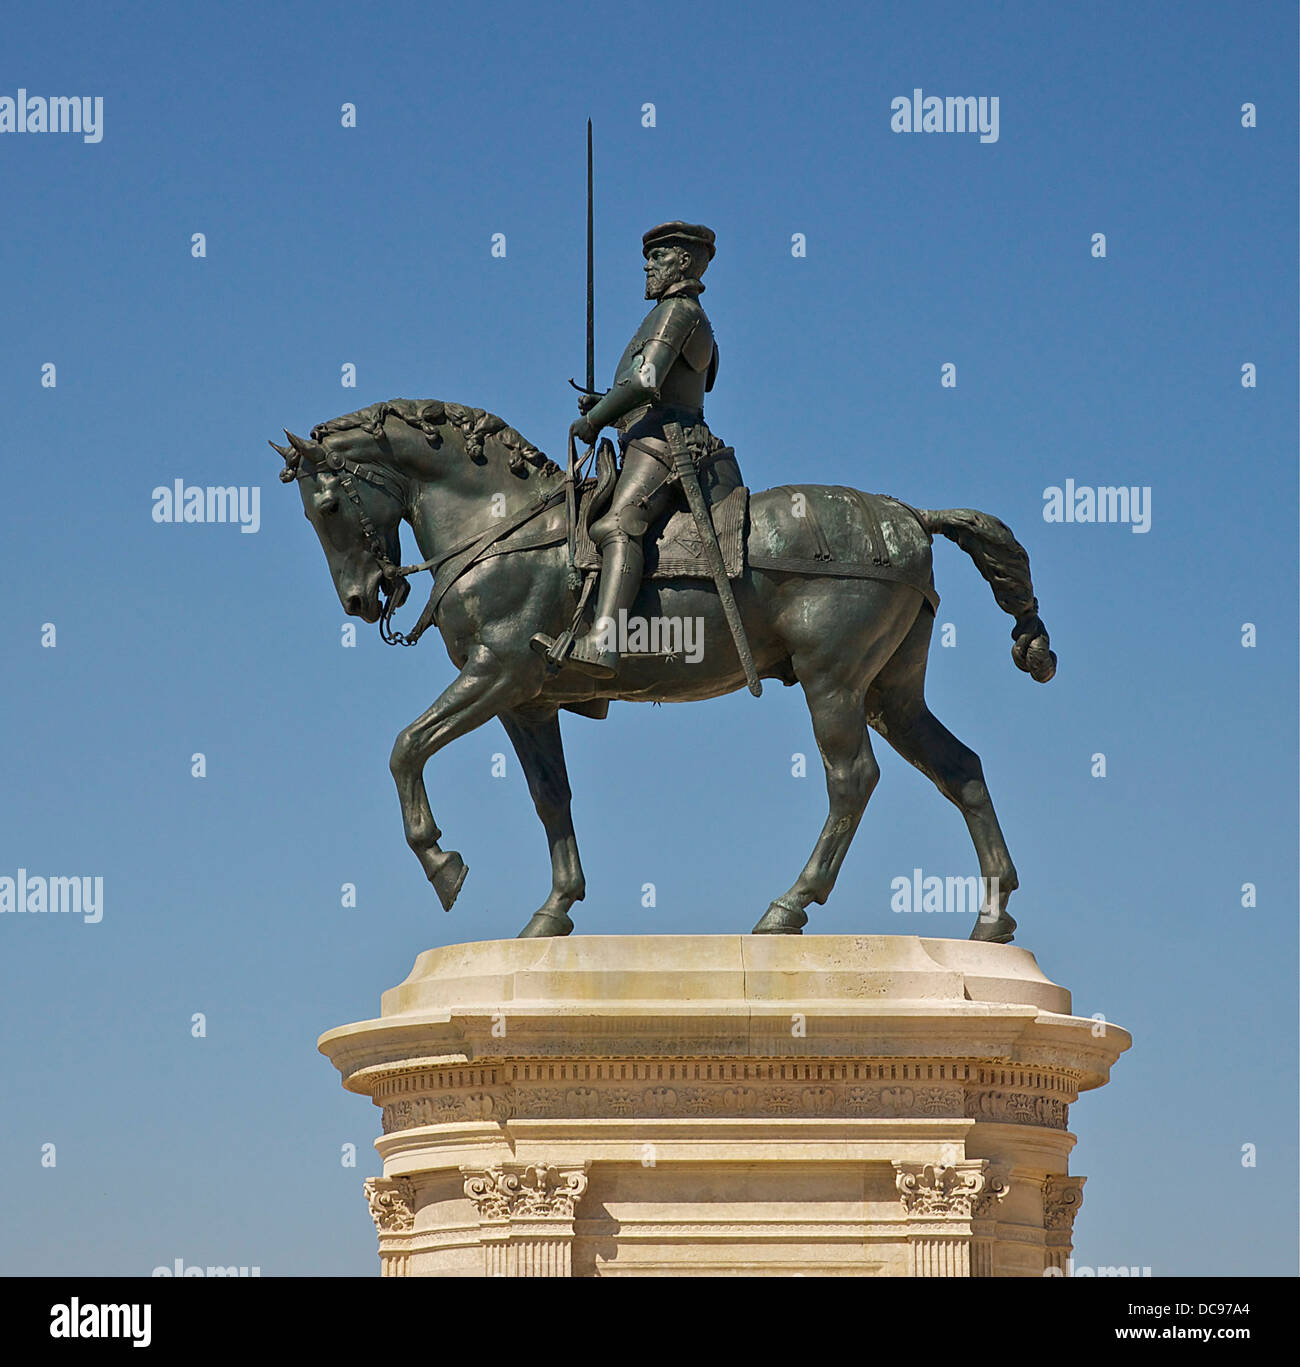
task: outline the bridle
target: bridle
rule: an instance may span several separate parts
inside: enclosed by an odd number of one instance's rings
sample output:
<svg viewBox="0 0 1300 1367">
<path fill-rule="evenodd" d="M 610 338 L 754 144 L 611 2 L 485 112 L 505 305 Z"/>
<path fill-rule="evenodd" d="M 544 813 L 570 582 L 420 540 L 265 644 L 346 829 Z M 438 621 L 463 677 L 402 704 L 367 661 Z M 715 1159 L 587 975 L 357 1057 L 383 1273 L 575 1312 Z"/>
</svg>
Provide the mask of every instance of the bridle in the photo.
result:
<svg viewBox="0 0 1300 1367">
<path fill-rule="evenodd" d="M 323 458 L 326 468 L 338 477 L 338 482 L 354 507 L 367 550 L 379 566 L 383 579 L 384 601 L 378 626 L 381 639 L 388 645 L 413 646 L 419 640 L 419 631 L 408 637 L 392 627 L 392 615 L 404 602 L 409 592 L 408 577 L 436 564 L 436 560 L 405 566 L 395 565 L 388 556 L 383 540 L 366 511 L 356 484 L 358 479 L 382 490 L 395 499 L 403 513 L 407 511 L 408 494 L 396 481 L 376 470 L 346 459 L 337 452 L 325 451 Z M 315 478 L 321 471 L 303 469 L 300 464 L 295 473 L 296 479 Z"/>
<path fill-rule="evenodd" d="M 494 524 L 460 539 L 441 554 L 416 564 L 397 566 L 389 559 L 383 541 L 366 511 L 355 482 L 357 478 L 384 491 L 397 501 L 404 514 L 408 511 L 408 492 L 389 476 L 346 459 L 336 452 L 324 451 L 320 458 L 334 475 L 355 508 L 367 550 L 376 561 L 383 577 L 384 602 L 378 624 L 380 638 L 388 645 L 414 646 L 434 619 L 437 606 L 453 582 L 490 547 L 545 510 L 572 494 L 572 477 L 555 490 L 538 492 L 537 500 L 509 518 L 495 519 Z M 408 577 L 425 570 L 435 572 L 454 560 L 443 579 L 434 586 L 430 599 L 413 629 L 406 635 L 392 626 L 392 615 L 405 601 L 409 592 Z M 314 478 L 321 472 L 316 469 L 304 470 L 300 461 L 290 478 Z"/>
</svg>

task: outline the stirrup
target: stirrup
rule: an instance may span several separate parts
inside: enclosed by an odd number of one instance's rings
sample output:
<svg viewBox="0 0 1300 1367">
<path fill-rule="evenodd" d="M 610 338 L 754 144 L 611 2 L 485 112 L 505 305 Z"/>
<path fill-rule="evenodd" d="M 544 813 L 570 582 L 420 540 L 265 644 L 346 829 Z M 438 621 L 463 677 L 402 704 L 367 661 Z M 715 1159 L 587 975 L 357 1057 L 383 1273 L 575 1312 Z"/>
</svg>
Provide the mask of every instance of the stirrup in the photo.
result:
<svg viewBox="0 0 1300 1367">
<path fill-rule="evenodd" d="M 564 662 L 599 679 L 612 679 L 617 675 L 617 669 L 601 660 L 590 658 L 585 653 L 586 643 L 589 638 L 585 637 L 574 642 L 573 646 Z"/>
<path fill-rule="evenodd" d="M 538 653 L 548 657 L 560 638 L 549 636 L 543 633 L 535 633 L 530 639 L 530 647 Z"/>
<path fill-rule="evenodd" d="M 597 678 L 606 679 L 615 677 L 617 672 L 615 668 L 596 661 L 586 659 L 576 653 L 581 643 L 581 639 L 573 641 L 564 656 L 555 662 L 552 653 L 555 646 L 560 638 L 554 638 L 542 633 L 536 633 L 530 639 L 530 647 L 543 656 L 557 668 L 564 666 L 572 666 Z"/>
</svg>

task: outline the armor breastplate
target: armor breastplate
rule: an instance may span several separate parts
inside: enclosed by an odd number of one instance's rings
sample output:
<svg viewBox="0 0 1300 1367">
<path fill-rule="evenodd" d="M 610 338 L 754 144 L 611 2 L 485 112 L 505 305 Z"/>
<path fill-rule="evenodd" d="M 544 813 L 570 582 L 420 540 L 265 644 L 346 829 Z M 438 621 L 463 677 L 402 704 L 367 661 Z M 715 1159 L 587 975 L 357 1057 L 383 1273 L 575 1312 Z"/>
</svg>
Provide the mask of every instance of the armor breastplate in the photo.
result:
<svg viewBox="0 0 1300 1367">
<path fill-rule="evenodd" d="M 678 353 L 667 374 L 659 379 L 659 402 L 653 406 L 702 414 L 704 395 L 711 388 L 716 371 L 716 347 L 707 315 L 697 301 L 688 297 L 679 296 L 660 301 L 647 315 L 626 348 L 617 368 L 615 382 L 633 372 L 633 362 L 648 342 L 657 339 L 673 347 Z M 645 415 L 646 409 L 643 405 L 618 422 L 621 429 Z"/>
</svg>

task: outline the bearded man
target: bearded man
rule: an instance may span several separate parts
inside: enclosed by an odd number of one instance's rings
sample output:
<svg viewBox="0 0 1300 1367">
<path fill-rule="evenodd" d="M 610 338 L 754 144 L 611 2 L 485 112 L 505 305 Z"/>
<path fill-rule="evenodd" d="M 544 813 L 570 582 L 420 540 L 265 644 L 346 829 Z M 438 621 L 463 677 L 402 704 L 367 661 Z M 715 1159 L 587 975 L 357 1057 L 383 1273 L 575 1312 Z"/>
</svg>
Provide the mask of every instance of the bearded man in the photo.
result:
<svg viewBox="0 0 1300 1367">
<path fill-rule="evenodd" d="M 715 234 L 707 227 L 675 221 L 654 227 L 643 236 L 645 298 L 657 301 L 622 354 L 612 387 L 603 395 L 583 395 L 578 404 L 582 415 L 569 430 L 577 441 L 592 446 L 606 424 L 618 426 L 622 463 L 609 507 L 589 530 L 602 558 L 592 631 L 574 644 L 568 662 L 598 678 L 614 677 L 618 664 L 615 627 L 620 610 L 632 606 L 645 569 L 642 540 L 648 527 L 669 507 L 675 495 L 673 460 L 664 431 L 665 424 L 678 423 L 698 462 L 716 446 L 704 421 L 703 396 L 712 389 L 718 366 L 718 351 L 708 318 L 698 300 L 705 287 L 700 279 L 715 253 Z M 739 472 L 718 470 L 709 484 L 739 484 Z"/>
</svg>

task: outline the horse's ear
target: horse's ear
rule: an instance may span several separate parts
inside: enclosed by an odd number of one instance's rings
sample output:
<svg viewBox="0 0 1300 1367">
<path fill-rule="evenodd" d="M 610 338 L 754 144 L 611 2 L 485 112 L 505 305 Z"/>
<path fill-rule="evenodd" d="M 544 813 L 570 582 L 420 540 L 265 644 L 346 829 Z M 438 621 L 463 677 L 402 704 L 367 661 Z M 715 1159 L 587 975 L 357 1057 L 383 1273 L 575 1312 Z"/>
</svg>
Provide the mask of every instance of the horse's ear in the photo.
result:
<svg viewBox="0 0 1300 1367">
<path fill-rule="evenodd" d="M 299 457 L 292 447 L 281 446 L 273 441 L 267 442 L 282 458 L 284 462 L 284 467 L 279 473 L 282 482 L 289 483 L 294 479 L 299 461 Z"/>
<path fill-rule="evenodd" d="M 306 440 L 285 429 L 285 434 L 288 438 L 294 451 L 301 457 L 305 456 L 315 461 L 324 457 L 324 449 L 319 443 Z"/>
</svg>

